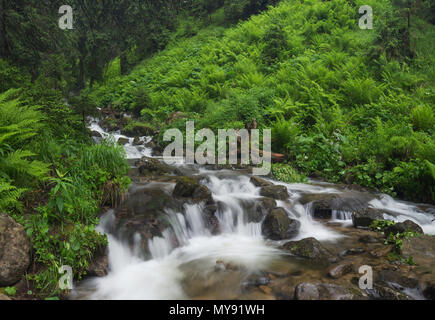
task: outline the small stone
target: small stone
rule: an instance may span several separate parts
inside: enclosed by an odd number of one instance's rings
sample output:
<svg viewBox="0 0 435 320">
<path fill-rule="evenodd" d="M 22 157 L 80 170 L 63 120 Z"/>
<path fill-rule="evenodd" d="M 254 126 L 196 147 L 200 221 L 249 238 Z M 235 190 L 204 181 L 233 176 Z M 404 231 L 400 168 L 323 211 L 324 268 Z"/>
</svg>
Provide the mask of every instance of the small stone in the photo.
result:
<svg viewBox="0 0 435 320">
<path fill-rule="evenodd" d="M 362 248 L 350 248 L 352 249 L 344 250 L 344 251 L 340 253 L 340 257 L 343 257 L 351 255 L 358 255 L 363 253 L 366 251 Z"/>
<path fill-rule="evenodd" d="M 334 279 L 336 279 L 340 278 L 344 275 L 349 273 L 352 272 L 354 267 L 352 263 L 348 263 L 346 264 L 340 264 L 331 268 L 328 272 L 328 276 Z"/>
<path fill-rule="evenodd" d="M 366 243 L 377 243 L 379 242 L 378 238 L 375 237 L 370 235 L 363 235 L 365 236 L 361 236 L 358 240 L 359 242 Z"/>
<path fill-rule="evenodd" d="M 259 288 L 262 292 L 266 294 L 270 294 L 272 293 L 272 289 L 270 287 L 262 285 L 260 285 Z"/>
</svg>

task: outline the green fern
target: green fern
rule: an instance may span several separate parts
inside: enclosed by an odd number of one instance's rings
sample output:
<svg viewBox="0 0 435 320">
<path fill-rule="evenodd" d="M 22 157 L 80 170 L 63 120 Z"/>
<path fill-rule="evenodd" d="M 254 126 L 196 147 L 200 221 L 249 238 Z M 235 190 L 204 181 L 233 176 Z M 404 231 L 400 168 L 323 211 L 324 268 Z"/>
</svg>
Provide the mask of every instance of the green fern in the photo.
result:
<svg viewBox="0 0 435 320">
<path fill-rule="evenodd" d="M 22 205 L 19 201 L 20 196 L 26 191 L 26 189 L 22 188 L 17 188 L 9 183 L 9 182 L 3 179 L 0 179 L 0 211 L 4 211 L 10 209 L 21 209 Z"/>
</svg>

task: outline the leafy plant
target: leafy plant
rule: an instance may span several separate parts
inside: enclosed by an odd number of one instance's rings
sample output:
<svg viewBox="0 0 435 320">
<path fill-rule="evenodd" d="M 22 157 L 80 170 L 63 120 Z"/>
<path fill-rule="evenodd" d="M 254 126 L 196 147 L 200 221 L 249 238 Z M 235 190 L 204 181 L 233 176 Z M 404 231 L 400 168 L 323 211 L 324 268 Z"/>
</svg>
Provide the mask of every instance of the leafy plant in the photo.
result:
<svg viewBox="0 0 435 320">
<path fill-rule="evenodd" d="M 11 296 L 15 296 L 15 295 L 17 291 L 15 287 L 6 287 L 4 290 L 7 295 Z"/>
</svg>

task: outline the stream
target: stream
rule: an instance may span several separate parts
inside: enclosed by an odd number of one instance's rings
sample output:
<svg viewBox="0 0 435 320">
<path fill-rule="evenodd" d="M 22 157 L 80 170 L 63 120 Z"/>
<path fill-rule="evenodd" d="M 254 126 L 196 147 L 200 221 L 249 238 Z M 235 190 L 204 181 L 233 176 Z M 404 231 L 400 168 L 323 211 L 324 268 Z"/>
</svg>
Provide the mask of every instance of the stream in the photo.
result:
<svg viewBox="0 0 435 320">
<path fill-rule="evenodd" d="M 352 225 L 352 211 L 361 207 L 367 207 L 386 210 L 383 218 L 398 222 L 410 220 L 420 225 L 425 234 L 435 235 L 434 208 L 397 200 L 387 195 L 370 193 L 316 181 L 305 184 L 288 184 L 265 179 L 272 184 L 285 186 L 289 195 L 288 200 L 276 200 L 276 207 L 283 208 L 289 217 L 300 222 L 299 233 L 290 239 L 280 240 L 265 239 L 262 233 L 263 216 L 258 208 L 262 199 L 261 188 L 251 183 L 251 175 L 247 169 L 232 170 L 205 166 L 177 164 L 175 169 L 184 176 L 194 178 L 209 189 L 216 207 L 213 214 L 219 227 L 215 231 L 210 226 L 209 217 L 203 213 L 209 208 L 202 202 L 196 203 L 185 201 L 179 207 L 163 204 L 166 226 L 160 234 L 146 237 L 140 231 L 142 220 L 122 218 L 122 208 L 109 210 L 101 217 L 98 231 L 107 234 L 109 242 L 108 250 L 109 270 L 107 276 L 90 278 L 74 284 L 70 299 L 147 299 L 286 299 L 294 297 L 294 284 L 325 279 L 325 265 L 298 258 L 284 250 L 282 246 L 288 240 L 295 241 L 312 237 L 316 239 L 332 252 L 337 255 L 344 250 L 361 246 L 357 239 L 363 234 Z M 134 145 L 134 137 L 127 137 L 118 132 L 107 132 L 100 127 L 98 120 L 93 119 L 89 127 L 92 131 L 100 133 L 102 137 L 115 139 L 124 138 L 129 140 L 124 146 L 129 161 L 132 165 L 131 175 L 133 183 L 129 191 L 129 204 L 141 206 L 144 200 L 140 197 L 145 194 L 155 200 L 160 194 L 171 196 L 176 184 L 171 178 L 149 180 L 139 176 L 135 162 L 143 157 L 153 157 L 153 150 L 146 146 L 152 137 L 140 137 L 141 145 Z M 338 196 L 334 201 L 335 205 L 329 219 L 317 219 L 313 199 L 321 199 L 332 194 Z M 422 298 L 421 293 L 408 294 L 415 299 Z M 335 283 L 343 284 L 345 280 L 339 280 Z"/>
</svg>

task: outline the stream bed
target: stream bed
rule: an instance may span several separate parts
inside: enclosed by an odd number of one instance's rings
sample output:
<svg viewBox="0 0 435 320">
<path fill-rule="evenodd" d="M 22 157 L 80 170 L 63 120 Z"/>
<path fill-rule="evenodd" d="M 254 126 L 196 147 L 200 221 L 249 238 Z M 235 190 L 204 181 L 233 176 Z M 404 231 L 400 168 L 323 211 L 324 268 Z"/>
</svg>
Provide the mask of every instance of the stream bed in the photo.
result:
<svg viewBox="0 0 435 320">
<path fill-rule="evenodd" d="M 384 241 L 379 234 L 368 230 L 355 228 L 352 221 L 352 211 L 368 208 L 383 211 L 384 219 L 400 222 L 411 220 L 420 226 L 427 235 L 435 235 L 434 207 L 395 200 L 389 196 L 343 186 L 314 181 L 304 184 L 290 184 L 264 179 L 271 186 L 284 186 L 288 193 L 288 199 L 273 199 L 273 208 L 268 208 L 260 186 L 252 179 L 249 168 L 237 169 L 190 165 L 164 166 L 165 173 L 144 174 L 142 158 L 160 161 L 152 156 L 154 151 L 147 145 L 152 137 L 140 137 L 140 145 L 134 144 L 134 138 L 124 136 L 119 132 L 107 132 L 100 127 L 97 120 L 92 120 L 89 128 L 105 138 L 128 139 L 124 147 L 132 167 L 130 175 L 133 181 L 126 203 L 105 213 L 101 218 L 98 231 L 108 235 L 108 274 L 103 277 L 88 278 L 74 285 L 70 299 L 293 299 L 304 298 L 308 288 L 314 289 L 313 299 L 373 299 L 393 296 L 397 298 L 424 299 L 423 291 L 434 278 L 427 279 L 422 276 L 427 271 L 390 263 L 382 253 Z M 297 234 L 287 239 L 266 239 L 262 231 L 262 225 L 269 211 L 280 207 L 298 226 Z M 336 259 L 328 262 L 304 258 L 285 249 L 288 241 L 295 242 L 312 237 Z M 205 201 L 195 201 L 194 197 L 173 197 L 179 177 L 196 181 L 210 192 L 211 198 Z M 358 268 L 363 265 L 373 266 L 380 276 L 380 285 L 371 290 L 358 288 Z M 348 271 L 336 278 L 330 275 L 331 266 L 352 265 Z M 405 274 L 407 279 L 416 279 L 417 283 L 409 285 L 403 278 Z"/>
</svg>

